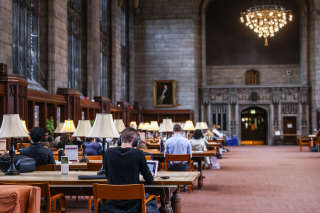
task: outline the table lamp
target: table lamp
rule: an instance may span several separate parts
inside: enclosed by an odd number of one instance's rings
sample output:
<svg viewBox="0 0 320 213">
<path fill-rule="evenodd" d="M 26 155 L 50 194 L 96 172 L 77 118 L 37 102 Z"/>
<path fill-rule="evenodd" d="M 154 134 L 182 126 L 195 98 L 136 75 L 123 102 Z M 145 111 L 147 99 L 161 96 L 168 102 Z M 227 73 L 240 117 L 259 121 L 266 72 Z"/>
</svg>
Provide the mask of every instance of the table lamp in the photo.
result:
<svg viewBox="0 0 320 213">
<path fill-rule="evenodd" d="M 150 123 L 149 122 L 145 122 L 144 125 L 144 129 L 142 130 L 146 131 L 146 136 L 148 136 L 147 132 L 149 131 L 150 127 Z"/>
<path fill-rule="evenodd" d="M 115 128 L 117 129 L 118 133 L 120 133 L 126 128 L 122 119 L 115 119 L 114 122 Z"/>
<path fill-rule="evenodd" d="M 71 140 L 71 134 L 75 132 L 76 130 L 73 120 L 65 120 L 63 127 L 61 131 L 61 133 L 65 133 L 66 134 L 68 138 L 68 141 L 70 144 Z"/>
<path fill-rule="evenodd" d="M 195 128 L 195 129 L 206 130 L 208 129 L 208 126 L 206 122 L 197 122 Z"/>
<path fill-rule="evenodd" d="M 29 136 L 28 132 L 26 132 L 20 119 L 19 114 L 4 114 L 3 117 L 3 121 L 0 130 L 0 138 L 11 139 L 10 142 L 10 148 L 9 152 L 10 158 L 10 166 L 6 173 L 6 175 L 19 175 L 19 172 L 16 168 L 14 162 L 15 151 L 14 142 L 13 138 L 18 138 L 29 137 Z"/>
<path fill-rule="evenodd" d="M 129 126 L 135 129 L 137 129 L 137 123 L 135 121 L 131 121 Z"/>
<path fill-rule="evenodd" d="M 23 126 L 25 131 L 29 134 L 29 132 L 26 125 L 26 121 L 25 120 L 21 120 Z M 22 139 L 20 143 L 20 149 L 19 147 L 20 150 L 24 148 Z"/>
<path fill-rule="evenodd" d="M 173 125 L 174 127 L 172 120 L 173 119 L 163 119 L 162 125 L 160 125 L 160 129 L 159 132 L 166 133 L 166 137 L 168 137 L 168 133 L 171 132 L 173 132 Z"/>
<path fill-rule="evenodd" d="M 155 140 L 155 136 L 156 132 L 160 130 L 159 126 L 157 121 L 151 121 L 150 126 L 148 130 L 153 132 L 153 137 L 155 143 L 156 141 Z"/>
<path fill-rule="evenodd" d="M 62 131 L 64 124 L 65 123 L 62 122 L 58 123 L 57 127 L 54 132 L 54 133 L 58 134 L 62 133 Z"/>
<path fill-rule="evenodd" d="M 83 141 L 85 137 L 87 137 L 91 129 L 91 124 L 89 120 L 80 120 L 79 119 L 78 124 L 76 131 L 73 133 L 72 137 L 78 137 L 82 138 Z M 88 162 L 88 160 L 85 155 L 85 149 L 86 147 L 84 143 L 82 143 L 82 159 L 80 159 L 80 162 Z"/>
<path fill-rule="evenodd" d="M 187 138 L 188 138 L 190 131 L 194 131 L 195 130 L 193 122 L 191 120 L 187 120 L 189 121 L 186 121 L 183 127 L 184 130 L 187 131 Z"/>
<path fill-rule="evenodd" d="M 120 136 L 115 126 L 113 121 L 112 114 L 98 113 L 97 115 L 96 113 L 96 118 L 93 126 L 90 131 L 88 135 L 88 137 L 95 138 L 103 138 L 102 144 L 103 148 L 102 153 L 102 158 L 103 160 L 102 167 L 98 173 L 99 174 L 104 174 L 105 170 L 104 169 L 104 162 L 105 146 L 106 138 L 119 138 Z"/>
<path fill-rule="evenodd" d="M 138 130 L 142 130 L 143 132 L 144 128 L 144 123 L 142 121 L 140 124 L 139 122 Z"/>
</svg>

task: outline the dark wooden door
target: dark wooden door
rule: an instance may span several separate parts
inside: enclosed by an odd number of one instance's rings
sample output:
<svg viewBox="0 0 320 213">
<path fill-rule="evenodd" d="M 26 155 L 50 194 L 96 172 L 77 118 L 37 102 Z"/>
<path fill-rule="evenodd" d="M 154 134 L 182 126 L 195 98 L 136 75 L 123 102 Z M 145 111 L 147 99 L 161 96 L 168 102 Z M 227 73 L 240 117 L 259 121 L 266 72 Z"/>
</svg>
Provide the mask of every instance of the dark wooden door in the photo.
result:
<svg viewBox="0 0 320 213">
<path fill-rule="evenodd" d="M 296 116 L 287 116 L 283 117 L 283 130 L 284 138 L 283 143 L 286 145 L 290 145 L 297 144 L 297 135 Z"/>
</svg>

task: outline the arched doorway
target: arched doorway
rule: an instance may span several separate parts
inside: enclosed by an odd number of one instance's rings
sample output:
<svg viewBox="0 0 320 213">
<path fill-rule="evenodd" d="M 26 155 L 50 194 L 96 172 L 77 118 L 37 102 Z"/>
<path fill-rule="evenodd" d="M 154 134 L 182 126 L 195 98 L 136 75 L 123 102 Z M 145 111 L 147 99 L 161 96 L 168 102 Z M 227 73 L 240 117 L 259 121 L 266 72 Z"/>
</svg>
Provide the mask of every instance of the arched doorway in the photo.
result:
<svg viewBox="0 0 320 213">
<path fill-rule="evenodd" d="M 264 109 L 257 107 L 253 107 L 245 109 L 241 113 L 241 144 L 244 145 L 263 145 L 267 144 L 267 128 L 268 124 L 267 117 L 267 113 Z"/>
</svg>

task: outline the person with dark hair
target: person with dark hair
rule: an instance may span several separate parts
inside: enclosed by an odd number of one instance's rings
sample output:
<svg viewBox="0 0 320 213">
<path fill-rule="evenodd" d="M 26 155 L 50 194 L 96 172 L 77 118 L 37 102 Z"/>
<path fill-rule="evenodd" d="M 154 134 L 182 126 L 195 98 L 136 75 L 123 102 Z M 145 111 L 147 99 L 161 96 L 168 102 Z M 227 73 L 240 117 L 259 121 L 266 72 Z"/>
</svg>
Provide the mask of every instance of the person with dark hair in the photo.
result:
<svg viewBox="0 0 320 213">
<path fill-rule="evenodd" d="M 196 129 L 194 132 L 193 136 L 190 142 L 192 147 L 192 150 L 195 151 L 207 151 L 207 149 L 206 145 L 207 141 L 204 137 L 201 130 L 200 129 Z M 205 166 L 208 168 L 210 164 L 210 160 L 209 157 L 205 157 Z"/>
<path fill-rule="evenodd" d="M 104 161 L 105 174 L 109 184 L 121 185 L 124 184 L 139 184 L 140 182 L 139 174 L 141 173 L 147 185 L 148 184 L 152 184 L 153 180 L 153 176 L 149 170 L 147 164 L 144 154 L 141 150 L 133 148 L 133 145 L 139 137 L 136 129 L 130 127 L 121 132 L 121 147 L 116 147 L 110 148 L 106 151 Z M 107 201 L 107 204 L 102 207 L 104 212 L 113 213 L 123 212 L 132 213 L 141 212 L 141 205 L 138 201 L 134 200 L 127 201 Z"/>
<path fill-rule="evenodd" d="M 174 134 L 173 136 L 166 141 L 165 148 L 165 154 L 190 154 L 190 158 L 191 156 L 192 158 L 191 145 L 188 139 L 182 136 L 183 132 L 182 128 L 179 124 L 175 124 L 173 128 Z M 183 171 L 188 170 L 188 166 L 187 163 L 183 162 L 172 162 L 168 165 L 168 169 L 172 171 Z"/>
<path fill-rule="evenodd" d="M 21 154 L 32 158 L 36 161 L 36 165 L 42 165 L 51 164 L 55 164 L 55 160 L 54 160 L 52 152 L 48 149 L 43 147 L 40 142 L 43 137 L 44 133 L 44 130 L 40 128 L 36 127 L 36 128 L 31 129 L 30 134 L 31 139 L 31 143 L 29 147 L 25 148 L 21 151 Z"/>
<path fill-rule="evenodd" d="M 48 148 L 50 147 L 54 147 L 54 138 L 50 135 L 50 131 L 46 128 L 44 128 L 44 135 L 42 140 L 42 144 Z"/>
<path fill-rule="evenodd" d="M 85 154 L 89 156 L 93 156 L 100 155 L 102 151 L 102 146 L 99 141 L 101 141 L 101 140 L 97 138 L 95 141 L 92 141 L 92 139 L 87 139 L 87 142 L 84 143 L 86 148 L 85 149 Z"/>
</svg>

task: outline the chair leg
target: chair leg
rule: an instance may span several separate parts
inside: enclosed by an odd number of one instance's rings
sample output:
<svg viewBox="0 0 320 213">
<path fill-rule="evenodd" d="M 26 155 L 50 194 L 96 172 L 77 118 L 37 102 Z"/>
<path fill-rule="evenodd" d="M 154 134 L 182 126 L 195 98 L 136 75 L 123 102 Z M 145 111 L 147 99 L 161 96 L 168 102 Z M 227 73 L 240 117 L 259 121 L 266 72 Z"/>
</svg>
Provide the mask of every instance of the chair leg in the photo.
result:
<svg viewBox="0 0 320 213">
<path fill-rule="evenodd" d="M 91 196 L 88 196 L 88 212 L 91 213 L 91 211 L 92 201 Z"/>
</svg>

